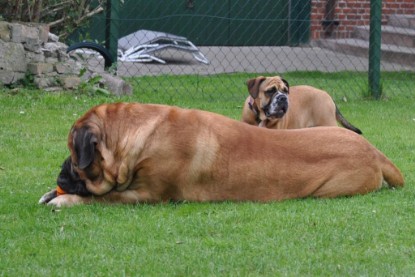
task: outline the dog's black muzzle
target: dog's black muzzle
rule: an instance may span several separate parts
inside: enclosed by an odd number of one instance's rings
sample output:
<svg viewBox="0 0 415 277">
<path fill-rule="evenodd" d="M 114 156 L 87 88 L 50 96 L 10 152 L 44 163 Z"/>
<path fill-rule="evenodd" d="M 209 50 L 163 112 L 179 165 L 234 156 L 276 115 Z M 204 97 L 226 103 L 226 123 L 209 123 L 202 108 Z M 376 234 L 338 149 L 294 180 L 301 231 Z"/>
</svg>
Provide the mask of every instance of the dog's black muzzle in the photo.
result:
<svg viewBox="0 0 415 277">
<path fill-rule="evenodd" d="M 273 96 L 268 104 L 268 105 L 263 108 L 265 114 L 267 118 L 280 118 L 284 116 L 288 109 L 288 98 L 286 94 L 280 92 L 276 92 Z"/>
<path fill-rule="evenodd" d="M 83 196 L 87 196 L 92 194 L 87 190 L 85 182 L 81 180 L 77 172 L 73 169 L 70 156 L 64 162 L 62 165 L 61 170 L 57 179 L 57 183 L 59 187 L 67 193 L 70 194 L 75 194 Z"/>
</svg>

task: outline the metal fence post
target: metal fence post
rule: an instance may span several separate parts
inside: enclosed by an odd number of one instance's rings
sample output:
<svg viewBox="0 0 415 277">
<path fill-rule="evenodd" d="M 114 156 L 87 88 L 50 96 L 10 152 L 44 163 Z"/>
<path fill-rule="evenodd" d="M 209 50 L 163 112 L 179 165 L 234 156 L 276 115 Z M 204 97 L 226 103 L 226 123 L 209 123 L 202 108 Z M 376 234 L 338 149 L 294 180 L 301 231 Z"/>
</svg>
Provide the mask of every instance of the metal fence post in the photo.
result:
<svg viewBox="0 0 415 277">
<path fill-rule="evenodd" d="M 116 64 L 117 60 L 118 39 L 119 35 L 119 10 L 120 0 L 108 0 L 106 8 L 106 24 L 105 41 L 105 45 L 107 49 L 111 55 L 115 64 Z"/>
<path fill-rule="evenodd" d="M 369 70 L 368 75 L 369 83 L 369 90 L 371 94 L 375 99 L 379 99 L 381 97 L 380 72 L 381 48 L 381 26 L 382 4 L 382 0 L 370 0 L 370 26 L 369 49 Z"/>
</svg>

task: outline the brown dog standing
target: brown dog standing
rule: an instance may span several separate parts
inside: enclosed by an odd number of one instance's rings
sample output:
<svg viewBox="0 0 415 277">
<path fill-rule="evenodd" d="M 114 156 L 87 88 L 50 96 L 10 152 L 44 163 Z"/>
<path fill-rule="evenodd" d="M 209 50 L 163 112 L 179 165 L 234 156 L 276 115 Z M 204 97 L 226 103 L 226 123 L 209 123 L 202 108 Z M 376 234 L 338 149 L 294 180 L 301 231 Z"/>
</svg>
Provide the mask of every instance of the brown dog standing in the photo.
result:
<svg viewBox="0 0 415 277">
<path fill-rule="evenodd" d="M 242 121 L 252 125 L 257 125 L 272 129 L 294 129 L 319 126 L 337 126 L 337 121 L 343 126 L 361 135 L 361 131 L 348 122 L 342 115 L 328 93 L 310 86 L 303 85 L 290 87 L 286 81 L 278 76 L 272 77 L 263 77 L 261 76 L 247 81 L 248 90 L 250 94 L 245 101 L 242 114 Z"/>
<path fill-rule="evenodd" d="M 120 103 L 100 105 L 90 110 L 74 124 L 67 140 L 72 157 L 63 168 L 65 175 L 80 179 L 94 196 L 83 196 L 72 194 L 57 195 L 56 190 L 42 196 L 40 202 L 58 206 L 95 202 L 130 203 L 170 201 L 215 201 L 230 200 L 271 201 L 312 196 L 319 197 L 331 197 L 369 193 L 380 188 L 383 180 L 395 187 L 403 186 L 404 181 L 400 172 L 388 158 L 362 137 L 343 128 L 331 127 L 321 127 L 292 130 L 271 130 L 253 126 L 210 112 L 183 109 L 171 106 Z"/>
</svg>

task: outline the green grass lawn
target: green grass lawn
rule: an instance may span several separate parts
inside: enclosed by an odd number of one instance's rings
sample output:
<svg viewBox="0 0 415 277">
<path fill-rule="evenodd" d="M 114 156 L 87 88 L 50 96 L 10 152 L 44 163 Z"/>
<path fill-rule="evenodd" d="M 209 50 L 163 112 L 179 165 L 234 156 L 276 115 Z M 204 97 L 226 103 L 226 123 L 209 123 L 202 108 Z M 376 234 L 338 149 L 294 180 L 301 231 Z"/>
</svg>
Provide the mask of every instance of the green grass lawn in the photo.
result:
<svg viewBox="0 0 415 277">
<path fill-rule="evenodd" d="M 366 138 L 389 157 L 403 171 L 407 186 L 398 190 L 383 189 L 378 192 L 362 196 L 333 199 L 305 199 L 263 204 L 257 203 L 193 203 L 146 205 L 93 205 L 59 209 L 38 205 L 37 201 L 47 191 L 54 187 L 61 163 L 69 153 L 66 146 L 67 134 L 73 122 L 92 106 L 103 102 L 130 101 L 161 103 L 208 110 L 239 119 L 242 103 L 247 94 L 244 82 L 249 76 L 245 74 L 213 77 L 189 76 L 133 79 L 134 91 L 132 96 L 120 98 L 69 92 L 54 93 L 26 90 L 0 90 L 0 276 L 255 276 L 308 275 L 331 276 L 409 276 L 415 273 L 415 94 L 409 79 L 405 90 L 397 90 L 393 83 L 387 82 L 382 86 L 389 98 L 374 102 L 362 96 L 366 86 L 355 85 L 355 80 L 366 75 L 303 73 L 283 76 L 292 84 L 311 84 L 327 90 L 332 94 L 344 116 L 363 131 Z M 392 74 L 384 76 L 386 80 L 395 78 Z M 197 86 L 199 93 L 190 93 Z"/>
</svg>

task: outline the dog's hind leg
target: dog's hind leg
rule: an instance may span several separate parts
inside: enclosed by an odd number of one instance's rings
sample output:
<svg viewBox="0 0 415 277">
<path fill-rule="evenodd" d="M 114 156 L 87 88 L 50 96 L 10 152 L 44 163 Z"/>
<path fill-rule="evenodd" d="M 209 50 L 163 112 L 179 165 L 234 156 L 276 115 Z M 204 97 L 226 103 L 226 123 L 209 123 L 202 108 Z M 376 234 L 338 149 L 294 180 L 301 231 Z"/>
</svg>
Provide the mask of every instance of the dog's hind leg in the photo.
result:
<svg viewBox="0 0 415 277">
<path fill-rule="evenodd" d="M 361 195 L 378 190 L 382 187 L 382 183 L 383 179 L 381 171 L 373 168 L 366 168 L 351 172 L 346 171 L 340 172 L 336 174 L 331 178 L 322 184 L 317 190 L 313 192 L 311 196 L 326 198 L 331 198 L 341 196 L 346 196 Z"/>
</svg>

